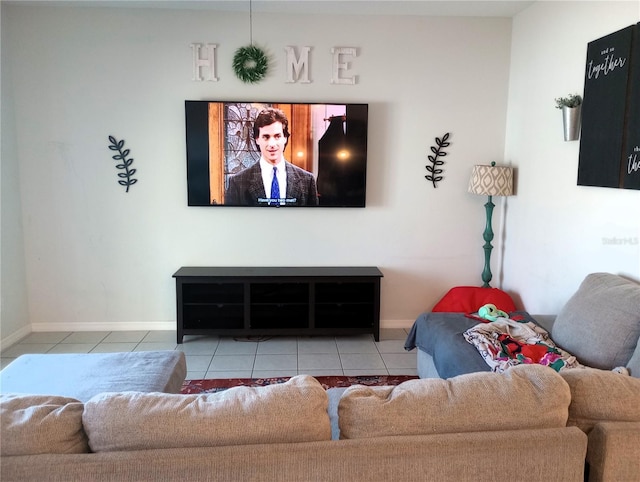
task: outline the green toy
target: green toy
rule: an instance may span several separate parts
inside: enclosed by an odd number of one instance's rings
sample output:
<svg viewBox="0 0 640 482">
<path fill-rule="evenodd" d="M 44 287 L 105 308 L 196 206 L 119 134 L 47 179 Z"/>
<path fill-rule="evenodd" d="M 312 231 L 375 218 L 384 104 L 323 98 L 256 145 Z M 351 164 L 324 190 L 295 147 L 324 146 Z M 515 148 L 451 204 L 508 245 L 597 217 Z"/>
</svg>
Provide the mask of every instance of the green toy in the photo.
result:
<svg viewBox="0 0 640 482">
<path fill-rule="evenodd" d="M 508 318 L 508 314 L 504 311 L 500 310 L 493 304 L 484 304 L 478 311 L 478 316 L 481 318 L 486 319 L 490 321 L 495 321 L 499 318 Z"/>
</svg>

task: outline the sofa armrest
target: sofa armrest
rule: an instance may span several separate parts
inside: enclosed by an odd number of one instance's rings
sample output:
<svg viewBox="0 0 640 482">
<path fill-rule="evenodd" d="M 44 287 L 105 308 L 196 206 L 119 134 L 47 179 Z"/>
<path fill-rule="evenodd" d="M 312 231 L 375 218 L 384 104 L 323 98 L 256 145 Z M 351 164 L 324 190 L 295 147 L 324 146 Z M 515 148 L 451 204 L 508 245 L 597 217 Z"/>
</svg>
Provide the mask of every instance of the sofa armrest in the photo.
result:
<svg viewBox="0 0 640 482">
<path fill-rule="evenodd" d="M 587 462 L 589 466 L 589 482 L 598 482 L 632 480 L 637 480 L 640 476 L 640 422 L 600 422 L 594 426 L 588 436 Z"/>
<path fill-rule="evenodd" d="M 551 334 L 551 331 L 557 315 L 541 315 L 535 314 L 537 315 L 531 315 L 535 320 L 541 326 Z"/>
</svg>

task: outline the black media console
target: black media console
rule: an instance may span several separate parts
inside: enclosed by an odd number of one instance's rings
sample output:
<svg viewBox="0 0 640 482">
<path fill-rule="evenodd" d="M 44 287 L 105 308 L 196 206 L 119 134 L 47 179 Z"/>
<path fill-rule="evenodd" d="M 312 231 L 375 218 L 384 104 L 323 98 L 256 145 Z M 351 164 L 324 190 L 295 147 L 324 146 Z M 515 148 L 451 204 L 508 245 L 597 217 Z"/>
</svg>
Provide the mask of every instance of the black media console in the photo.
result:
<svg viewBox="0 0 640 482">
<path fill-rule="evenodd" d="M 380 281 L 383 274 L 375 267 L 182 267 L 173 276 L 176 280 L 177 308 L 177 342 L 182 343 L 184 335 L 262 336 L 269 335 L 345 335 L 373 333 L 375 340 L 379 342 L 380 310 Z"/>
</svg>

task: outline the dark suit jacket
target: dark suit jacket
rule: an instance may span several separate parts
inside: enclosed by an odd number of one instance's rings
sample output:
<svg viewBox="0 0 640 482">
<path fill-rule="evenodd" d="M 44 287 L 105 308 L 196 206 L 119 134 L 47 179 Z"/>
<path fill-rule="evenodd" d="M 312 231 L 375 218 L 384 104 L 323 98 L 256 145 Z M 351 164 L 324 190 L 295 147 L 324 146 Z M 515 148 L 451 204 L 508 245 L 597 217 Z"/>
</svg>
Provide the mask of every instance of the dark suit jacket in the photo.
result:
<svg viewBox="0 0 640 482">
<path fill-rule="evenodd" d="M 264 206 L 269 204 L 257 202 L 259 198 L 266 198 L 259 161 L 254 165 L 230 177 L 228 188 L 225 195 L 224 205 L 232 205 Z M 286 202 L 285 206 L 318 206 L 318 196 L 315 178 L 312 174 L 288 162 L 285 162 L 287 181 L 287 188 L 286 199 L 296 202 Z"/>
</svg>

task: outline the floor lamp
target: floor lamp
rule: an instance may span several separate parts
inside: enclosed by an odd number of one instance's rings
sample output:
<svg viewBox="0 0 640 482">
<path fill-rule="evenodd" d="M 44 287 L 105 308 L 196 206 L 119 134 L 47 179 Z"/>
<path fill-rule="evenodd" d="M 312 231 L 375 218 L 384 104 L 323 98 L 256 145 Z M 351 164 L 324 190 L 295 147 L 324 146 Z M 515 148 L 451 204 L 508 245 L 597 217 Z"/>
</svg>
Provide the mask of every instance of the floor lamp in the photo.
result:
<svg viewBox="0 0 640 482">
<path fill-rule="evenodd" d="M 468 188 L 468 192 L 475 194 L 488 196 L 488 201 L 485 205 L 486 213 L 486 226 L 483 235 L 485 243 L 483 247 L 485 260 L 482 274 L 483 286 L 489 288 L 492 277 L 490 266 L 490 257 L 493 246 L 491 245 L 494 235 L 492 228 L 492 214 L 494 206 L 492 202 L 492 196 L 509 196 L 513 194 L 513 168 L 502 166 L 496 166 L 493 161 L 490 165 L 478 165 L 474 166 L 472 172 Z"/>
</svg>

